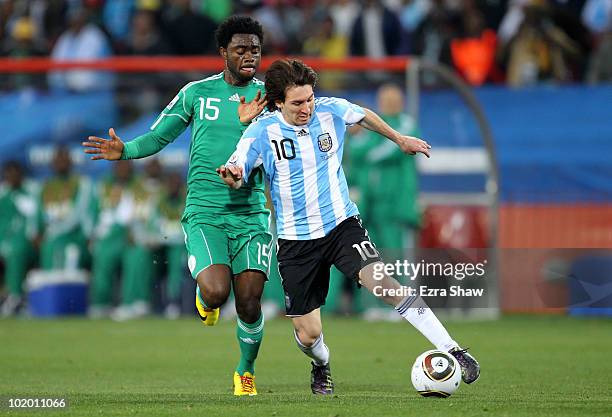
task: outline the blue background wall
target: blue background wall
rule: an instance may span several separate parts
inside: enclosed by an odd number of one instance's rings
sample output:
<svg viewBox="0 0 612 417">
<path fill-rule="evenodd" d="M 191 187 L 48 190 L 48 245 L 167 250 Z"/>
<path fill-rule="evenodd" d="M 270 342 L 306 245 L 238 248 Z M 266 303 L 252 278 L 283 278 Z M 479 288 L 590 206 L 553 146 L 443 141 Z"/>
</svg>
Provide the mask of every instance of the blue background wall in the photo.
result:
<svg viewBox="0 0 612 417">
<path fill-rule="evenodd" d="M 500 189 L 502 202 L 562 203 L 567 202 L 612 202 L 612 87 L 540 87 L 516 90 L 499 87 L 482 88 L 474 91 L 492 127 L 500 172 Z M 88 133 L 104 135 L 108 127 L 117 126 L 118 116 L 111 93 L 79 96 L 42 94 L 29 92 L 0 95 L 0 122 L 2 127 L 0 161 L 14 158 L 27 162 L 34 175 L 46 175 L 44 164 L 53 145 L 63 143 L 75 148 L 73 153 L 80 171 L 95 176 L 108 170 L 109 164 L 102 162 L 88 164 L 80 149 L 80 143 Z M 420 128 L 423 136 L 435 147 L 481 147 L 482 139 L 474 118 L 455 92 L 425 92 L 421 98 Z M 462 190 L 475 190 L 483 188 L 484 178 L 478 174 L 452 177 L 436 176 L 422 179 L 423 189 Z M 186 161 L 185 153 L 189 146 L 188 130 L 160 156 L 174 164 Z M 157 115 L 151 114 L 130 125 L 117 127 L 118 133 L 125 141 L 146 131 Z M 361 104 L 375 108 L 374 91 L 337 93 Z"/>
</svg>

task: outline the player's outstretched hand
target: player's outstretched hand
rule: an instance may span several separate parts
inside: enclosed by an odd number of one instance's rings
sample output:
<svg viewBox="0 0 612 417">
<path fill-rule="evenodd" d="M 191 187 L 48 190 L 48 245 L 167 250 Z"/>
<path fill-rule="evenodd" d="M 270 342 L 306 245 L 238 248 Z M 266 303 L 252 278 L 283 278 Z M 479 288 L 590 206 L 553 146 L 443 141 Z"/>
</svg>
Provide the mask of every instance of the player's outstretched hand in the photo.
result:
<svg viewBox="0 0 612 417">
<path fill-rule="evenodd" d="M 221 165 L 216 171 L 220 177 L 226 184 L 232 188 L 237 189 L 242 185 L 242 169 L 236 166 L 229 166 Z"/>
<path fill-rule="evenodd" d="M 113 128 L 109 128 L 109 133 L 110 139 L 106 139 L 94 136 L 89 136 L 87 142 L 82 142 L 82 144 L 85 148 L 84 152 L 93 155 L 90 159 L 95 160 L 105 159 L 108 160 L 120 160 L 124 148 L 124 144 L 116 134 Z"/>
<path fill-rule="evenodd" d="M 404 153 L 414 155 L 417 153 L 421 153 L 429 158 L 431 146 L 425 141 L 421 139 L 415 137 L 409 136 L 402 136 L 397 143 L 400 148 Z"/>
<path fill-rule="evenodd" d="M 245 97 L 243 96 L 240 97 L 240 103 L 238 109 L 239 117 L 241 123 L 249 123 L 262 112 L 267 104 L 267 95 L 261 96 L 261 90 L 259 90 L 253 100 L 247 103 Z"/>
</svg>

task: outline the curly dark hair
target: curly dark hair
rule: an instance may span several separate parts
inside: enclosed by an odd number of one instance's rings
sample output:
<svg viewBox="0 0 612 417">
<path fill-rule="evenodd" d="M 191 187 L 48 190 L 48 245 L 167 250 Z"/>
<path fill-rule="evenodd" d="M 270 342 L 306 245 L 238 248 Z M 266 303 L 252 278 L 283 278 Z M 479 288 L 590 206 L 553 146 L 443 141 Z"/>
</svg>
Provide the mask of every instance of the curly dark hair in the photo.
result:
<svg viewBox="0 0 612 417">
<path fill-rule="evenodd" d="M 22 174 L 24 173 L 24 167 L 20 161 L 16 160 L 6 160 L 2 167 L 2 172 L 5 173 L 10 170 L 14 170 L 17 171 Z"/>
<path fill-rule="evenodd" d="M 263 45 L 264 38 L 262 25 L 257 21 L 248 16 L 243 16 L 238 15 L 234 16 L 231 16 L 222 22 L 215 31 L 215 35 L 217 46 L 217 48 L 222 47 L 226 49 L 234 34 L 253 34 L 258 37 L 261 45 Z"/>
<path fill-rule="evenodd" d="M 268 110 L 272 111 L 276 110 L 276 101 L 284 102 L 287 89 L 294 86 L 298 86 L 311 85 L 314 89 L 318 77 L 316 72 L 310 67 L 301 61 L 293 59 L 281 59 L 273 62 L 265 74 L 265 88 L 268 102 L 267 105 Z"/>
</svg>

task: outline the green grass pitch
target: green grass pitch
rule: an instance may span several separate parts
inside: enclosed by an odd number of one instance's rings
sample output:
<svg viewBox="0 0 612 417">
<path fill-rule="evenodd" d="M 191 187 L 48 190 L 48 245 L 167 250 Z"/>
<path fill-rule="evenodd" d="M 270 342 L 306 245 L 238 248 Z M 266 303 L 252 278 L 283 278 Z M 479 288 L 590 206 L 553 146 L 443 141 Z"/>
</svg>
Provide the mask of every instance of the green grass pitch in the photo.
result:
<svg viewBox="0 0 612 417">
<path fill-rule="evenodd" d="M 408 323 L 368 323 L 353 319 L 324 318 L 326 343 L 330 346 L 336 394 L 328 398 L 314 397 L 309 390 L 309 363 L 294 345 L 290 323 L 287 319 L 270 320 L 266 325 L 264 341 L 257 364 L 258 397 L 234 398 L 231 389 L 231 378 L 238 354 L 234 322 L 222 321 L 215 328 L 204 328 L 195 318 L 173 321 L 154 319 L 121 323 L 76 319 L 52 321 L 0 320 L 0 395 L 4 402 L 0 414 L 43 416 L 197 416 L 425 416 L 612 416 L 612 320 L 582 319 L 539 316 L 512 316 L 489 322 L 450 322 L 446 325 L 456 339 L 468 346 L 481 363 L 482 377 L 472 386 L 462 385 L 455 395 L 447 399 L 421 398 L 412 389 L 409 373 L 412 363 L 418 354 L 431 347 Z M 5 406 L 8 397 L 67 397 L 69 409 L 58 411 L 11 411 Z"/>
</svg>

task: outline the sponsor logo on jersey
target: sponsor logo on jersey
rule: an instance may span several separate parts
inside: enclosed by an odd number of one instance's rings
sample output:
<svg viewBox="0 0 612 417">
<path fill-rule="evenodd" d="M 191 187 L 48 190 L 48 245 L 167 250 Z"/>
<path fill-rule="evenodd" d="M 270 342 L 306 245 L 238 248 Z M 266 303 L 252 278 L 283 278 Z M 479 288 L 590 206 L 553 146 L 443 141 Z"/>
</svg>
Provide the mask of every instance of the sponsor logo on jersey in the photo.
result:
<svg viewBox="0 0 612 417">
<path fill-rule="evenodd" d="M 321 152 L 327 152 L 332 149 L 333 144 L 332 139 L 329 133 L 324 133 L 320 135 L 319 135 L 317 139 L 318 139 L 318 146 Z"/>
<path fill-rule="evenodd" d="M 226 164 L 232 165 L 236 165 L 238 160 L 238 158 L 237 154 L 233 154 L 228 161 L 228 163 Z"/>
<path fill-rule="evenodd" d="M 240 102 L 240 95 L 239 97 L 238 93 L 234 93 L 233 95 L 229 97 L 229 101 Z"/>
<path fill-rule="evenodd" d="M 305 129 L 301 129 L 301 130 L 297 132 L 297 136 L 300 137 L 310 136 L 309 135 L 309 134 Z"/>
<path fill-rule="evenodd" d="M 166 109 L 170 110 L 179 99 L 179 95 L 177 94 L 166 107 Z"/>
</svg>

